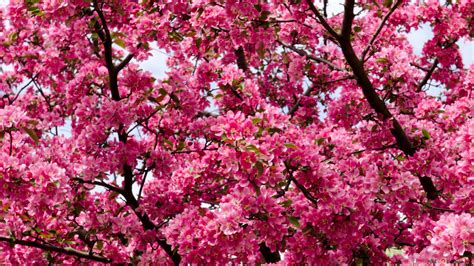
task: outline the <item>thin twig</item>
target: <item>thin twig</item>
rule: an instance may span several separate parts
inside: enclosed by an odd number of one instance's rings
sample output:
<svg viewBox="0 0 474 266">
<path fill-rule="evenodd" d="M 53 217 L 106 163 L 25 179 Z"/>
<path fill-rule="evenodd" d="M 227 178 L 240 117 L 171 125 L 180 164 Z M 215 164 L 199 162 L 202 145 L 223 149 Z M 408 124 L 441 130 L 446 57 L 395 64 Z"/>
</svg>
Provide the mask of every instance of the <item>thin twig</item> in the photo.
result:
<svg viewBox="0 0 474 266">
<path fill-rule="evenodd" d="M 16 95 L 12 100 L 9 100 L 9 104 L 11 104 L 19 97 L 20 93 L 32 83 L 33 83 L 35 79 L 38 75 L 39 74 L 35 74 L 30 80 L 30 81 L 21 88 Z"/>
<path fill-rule="evenodd" d="M 323 27 L 334 37 L 337 39 L 339 38 L 339 34 L 330 26 L 324 17 L 323 17 L 315 6 L 312 0 L 308 0 L 306 1 L 310 9 L 316 16 L 320 22 Z"/>
<path fill-rule="evenodd" d="M 389 18 L 400 4 L 401 4 L 401 0 L 397 0 L 395 4 L 391 7 L 390 11 L 386 14 L 376 31 L 369 42 L 367 46 L 364 50 L 361 56 L 361 61 L 364 62 L 367 54 L 373 44 L 382 30 Z"/>
<path fill-rule="evenodd" d="M 134 55 L 133 53 L 132 53 L 128 55 L 125 59 L 120 62 L 120 64 L 115 67 L 116 71 L 119 72 L 130 62 Z"/>
<path fill-rule="evenodd" d="M 425 76 L 422 81 L 418 84 L 417 91 L 418 92 L 420 92 L 423 88 L 428 82 L 438 65 L 439 62 L 437 58 L 436 58 L 433 63 L 433 64 L 429 70 L 427 72 Z"/>
<path fill-rule="evenodd" d="M 101 186 L 106 188 L 119 194 L 123 194 L 123 190 L 121 188 L 108 184 L 104 182 L 98 181 L 88 181 L 78 178 L 74 178 L 71 180 L 76 181 L 82 184 L 88 184 Z"/>
<path fill-rule="evenodd" d="M 316 206 L 317 206 L 317 199 L 312 196 L 311 193 L 292 176 L 291 175 L 290 179 L 303 194 L 306 198 Z"/>
<path fill-rule="evenodd" d="M 288 115 L 293 116 L 294 114 L 298 109 L 300 105 L 300 102 L 302 97 L 299 97 L 294 105 L 289 109 L 288 114 Z M 334 80 L 321 83 L 317 84 L 320 85 L 325 85 L 333 83 L 350 79 L 354 78 L 352 75 L 350 76 Z M 313 90 L 314 90 L 315 86 L 312 86 L 305 91 L 302 96 L 309 96 Z"/>
<path fill-rule="evenodd" d="M 347 71 L 335 65 L 329 61 L 325 59 L 318 57 L 312 55 L 301 49 L 299 49 L 293 46 L 288 45 L 278 40 L 277 41 L 278 43 L 284 47 L 289 49 L 293 51 L 299 55 L 302 56 L 306 57 L 306 58 L 314 61 L 319 63 L 323 63 L 329 66 L 332 70 L 345 71 Z"/>
<path fill-rule="evenodd" d="M 148 175 L 149 171 L 149 169 L 147 169 L 143 175 L 143 177 L 139 190 L 137 198 L 138 201 L 140 201 L 143 188 L 145 184 L 147 175 Z"/>
</svg>

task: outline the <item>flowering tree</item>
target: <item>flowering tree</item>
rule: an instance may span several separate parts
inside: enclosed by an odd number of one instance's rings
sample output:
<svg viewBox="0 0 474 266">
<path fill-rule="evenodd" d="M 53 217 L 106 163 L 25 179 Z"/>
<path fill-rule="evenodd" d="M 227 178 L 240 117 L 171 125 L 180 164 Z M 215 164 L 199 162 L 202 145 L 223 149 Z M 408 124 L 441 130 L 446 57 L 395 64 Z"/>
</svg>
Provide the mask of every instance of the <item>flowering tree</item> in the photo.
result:
<svg viewBox="0 0 474 266">
<path fill-rule="evenodd" d="M 76 0 L 12 0 L 0 13 L 0 94 L 0 263 L 73 263 L 196 264 L 215 263 L 352 264 L 362 265 L 394 262 L 470 260 L 474 251 L 474 148 L 473 94 L 474 65 L 464 67 L 457 43 L 463 39 L 472 40 L 474 1 L 417 1 L 345 0 L 343 13 L 327 15 L 327 1 L 297 0 L 220 0 L 172 1 Z M 139 65 L 150 56 L 153 45 L 169 53 L 167 78 L 156 79 Z M 424 24 L 430 25 L 434 36 L 426 42 L 421 55 L 414 55 L 406 34 Z M 426 91 L 436 85 L 443 95 L 436 97 Z"/>
</svg>

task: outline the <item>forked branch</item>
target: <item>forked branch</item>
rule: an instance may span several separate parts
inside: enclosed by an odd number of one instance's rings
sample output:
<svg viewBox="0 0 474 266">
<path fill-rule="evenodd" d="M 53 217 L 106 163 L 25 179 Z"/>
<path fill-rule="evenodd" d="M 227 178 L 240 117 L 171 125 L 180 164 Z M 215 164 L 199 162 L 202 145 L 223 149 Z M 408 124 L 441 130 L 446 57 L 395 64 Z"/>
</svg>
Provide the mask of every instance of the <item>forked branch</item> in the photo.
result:
<svg viewBox="0 0 474 266">
<path fill-rule="evenodd" d="M 10 238 L 11 237 L 0 236 L 0 241 L 9 243 L 12 245 L 20 245 L 38 248 L 47 251 L 55 252 L 76 257 L 104 263 L 110 263 L 112 260 L 103 256 L 95 255 L 93 253 L 82 251 L 69 247 L 60 247 L 49 244 L 41 243 L 34 241 L 23 240 Z"/>
</svg>

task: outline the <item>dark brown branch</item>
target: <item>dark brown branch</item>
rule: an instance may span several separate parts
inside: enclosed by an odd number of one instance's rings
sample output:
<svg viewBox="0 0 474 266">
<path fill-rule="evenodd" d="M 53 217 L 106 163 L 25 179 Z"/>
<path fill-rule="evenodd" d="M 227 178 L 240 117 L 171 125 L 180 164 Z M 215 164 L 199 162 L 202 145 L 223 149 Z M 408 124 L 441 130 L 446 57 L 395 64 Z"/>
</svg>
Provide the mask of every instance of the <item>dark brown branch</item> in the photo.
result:
<svg viewBox="0 0 474 266">
<path fill-rule="evenodd" d="M 264 258 L 265 262 L 268 263 L 276 263 L 280 261 L 281 260 L 280 255 L 278 251 L 273 252 L 268 248 L 264 242 L 263 242 L 259 244 L 259 250 Z"/>
<path fill-rule="evenodd" d="M 429 70 L 427 72 L 425 76 L 422 81 L 418 84 L 417 91 L 420 92 L 425 85 L 426 85 L 437 67 L 439 62 L 437 58 L 436 58 L 433 63 L 433 64 Z"/>
<path fill-rule="evenodd" d="M 123 194 L 123 190 L 121 188 L 108 184 L 104 182 L 98 181 L 88 181 L 78 178 L 74 178 L 71 180 L 76 181 L 77 181 L 82 184 L 88 184 L 101 186 L 106 188 L 119 194 Z"/>
<path fill-rule="evenodd" d="M 410 63 L 410 65 L 415 67 L 423 71 L 428 72 L 429 70 L 430 69 L 421 66 L 415 63 Z"/>
<path fill-rule="evenodd" d="M 132 192 L 131 187 L 131 173 L 133 177 L 133 175 L 131 167 L 127 165 L 124 165 L 124 172 L 125 183 L 124 188 L 127 187 L 122 195 L 125 197 L 127 203 L 133 210 L 141 222 L 144 229 L 147 230 L 154 230 L 158 228 L 155 225 L 150 219 L 146 213 L 142 213 L 138 210 L 139 204 Z M 180 255 L 172 249 L 171 245 L 170 245 L 163 239 L 157 239 L 157 241 L 160 246 L 167 254 L 173 262 L 174 265 L 179 265 L 181 260 Z"/>
<path fill-rule="evenodd" d="M 143 175 L 142 181 L 139 189 L 138 196 L 137 195 L 138 202 L 141 198 L 142 193 L 146 180 L 146 178 L 149 172 L 149 169 L 147 169 Z"/>
<path fill-rule="evenodd" d="M 288 114 L 288 115 L 293 116 L 294 114 L 298 109 L 300 105 L 301 97 L 299 98 L 298 98 L 295 104 L 289 109 Z M 317 84 L 319 85 L 325 85 L 333 83 L 350 79 L 354 78 L 353 76 L 350 76 L 346 77 L 321 83 Z M 309 88 L 303 93 L 303 95 L 301 96 L 309 96 L 311 93 L 315 88 L 314 86 Z"/>
<path fill-rule="evenodd" d="M 240 47 L 234 51 L 235 56 L 236 54 L 237 60 L 237 64 L 239 69 L 240 69 L 244 72 L 246 72 L 248 68 L 245 56 L 244 50 L 242 46 L 238 46 Z"/>
<path fill-rule="evenodd" d="M 306 1 L 310 9 L 315 15 L 317 17 L 321 24 L 326 30 L 328 32 L 334 37 L 337 39 L 339 38 L 339 34 L 330 26 L 326 20 L 320 13 L 312 1 L 313 0 L 308 0 Z"/>
<path fill-rule="evenodd" d="M 323 3 L 324 7 L 323 5 L 323 14 L 326 19 L 328 17 L 327 10 L 328 4 L 328 0 L 324 0 Z"/>
<path fill-rule="evenodd" d="M 100 29 L 96 29 L 98 34 L 101 39 L 103 43 L 104 49 L 104 54 L 106 65 L 109 75 L 109 84 L 112 96 L 113 99 L 117 101 L 120 100 L 120 95 L 119 93 L 117 75 L 118 73 L 113 62 L 112 39 L 110 32 L 108 28 L 106 19 L 103 13 L 96 0 L 93 1 L 94 8 L 100 19 L 102 28 Z"/>
<path fill-rule="evenodd" d="M 338 39 L 345 58 L 352 70 L 356 78 L 359 85 L 362 89 L 363 93 L 369 104 L 383 120 L 391 120 L 392 124 L 392 128 L 390 130 L 397 142 L 399 149 L 403 151 L 408 156 L 412 156 L 417 151 L 413 144 L 396 118 L 391 114 L 384 101 L 380 98 L 372 84 L 364 68 L 362 63 L 356 55 L 351 43 L 350 36 L 346 35 L 341 35 L 339 39 Z M 419 180 L 424 190 L 428 196 L 434 199 L 438 197 L 438 193 L 430 177 L 419 177 Z M 344 23 L 343 27 L 351 29 L 353 17 L 353 9 L 354 5 L 353 0 L 347 0 L 345 6 Z"/>
<path fill-rule="evenodd" d="M 401 241 L 394 241 L 394 243 L 400 246 L 406 246 L 415 247 L 416 245 L 412 243 L 409 243 Z"/>
<path fill-rule="evenodd" d="M 104 55 L 109 76 L 109 86 L 111 91 L 112 99 L 115 101 L 120 101 L 121 99 L 119 92 L 118 81 L 118 72 L 129 63 L 133 56 L 133 54 L 128 56 L 116 67 L 113 62 L 112 43 L 112 39 L 108 28 L 106 19 L 96 0 L 93 1 L 95 11 L 96 11 L 100 19 L 103 28 L 97 31 L 103 42 L 104 50 Z M 132 191 L 134 174 L 131 166 L 125 163 L 123 166 L 123 171 L 124 183 L 121 194 L 125 197 L 127 205 L 131 207 L 141 222 L 144 229 L 147 230 L 154 230 L 157 228 L 147 215 L 138 211 L 139 204 Z M 168 255 L 172 260 L 175 265 L 179 265 L 181 258 L 179 254 L 173 250 L 171 246 L 162 239 L 157 239 L 157 241 L 160 246 Z M 128 138 L 128 133 L 124 130 L 123 125 L 119 125 L 118 134 L 119 141 L 125 144 Z"/>
<path fill-rule="evenodd" d="M 303 96 L 309 96 L 314 89 L 314 86 L 309 88 L 303 93 L 302 97 L 299 97 L 296 102 L 290 109 L 288 112 L 288 115 L 293 116 L 294 114 L 298 109 L 300 105 L 300 102 Z"/>
<path fill-rule="evenodd" d="M 9 137 L 9 155 L 12 156 L 13 150 L 13 139 L 11 131 L 8 131 Z"/>
<path fill-rule="evenodd" d="M 297 168 L 292 167 L 290 161 L 287 160 L 283 162 L 288 172 L 288 181 L 289 183 L 293 182 L 296 186 L 310 202 L 312 202 L 317 208 L 317 199 L 301 184 L 297 181 L 293 174 L 294 172 Z"/>
<path fill-rule="evenodd" d="M 117 73 L 121 71 L 131 60 L 133 58 L 134 54 L 132 54 L 134 53 L 130 54 L 124 59 L 120 63 L 120 64 L 115 67 Z"/>
<path fill-rule="evenodd" d="M 50 251 L 59 253 L 76 257 L 104 263 L 110 263 L 112 260 L 105 257 L 92 254 L 88 252 L 77 250 L 73 248 L 67 247 L 59 247 L 48 244 L 40 243 L 34 241 L 30 241 L 10 238 L 8 237 L 0 236 L 0 241 L 7 242 L 13 245 L 17 245 L 15 244 L 26 246 L 38 248 L 46 251 Z"/>
<path fill-rule="evenodd" d="M 316 206 L 317 206 L 317 199 L 313 197 L 309 191 L 302 185 L 298 182 L 297 181 L 292 175 L 290 178 L 290 179 L 303 194 L 306 198 Z"/>
<path fill-rule="evenodd" d="M 420 182 L 423 188 L 427 195 L 427 198 L 431 200 L 433 200 L 437 199 L 438 195 L 438 192 L 434 185 L 432 181 L 429 177 L 425 176 L 418 176 Z"/>
<path fill-rule="evenodd" d="M 303 50 L 297 48 L 293 46 L 288 45 L 278 40 L 277 41 L 278 43 L 284 47 L 289 49 L 293 51 L 299 55 L 302 56 L 306 57 L 306 58 L 314 61 L 319 63 L 323 63 L 329 66 L 332 70 L 345 71 L 345 70 L 335 65 L 331 62 L 325 59 L 314 56 L 310 54 Z"/>
<path fill-rule="evenodd" d="M 391 7 L 390 11 L 385 15 L 381 23 L 372 37 L 367 46 L 364 50 L 361 56 L 361 61 L 364 62 L 365 60 L 365 58 L 371 47 L 375 41 L 385 25 L 389 18 L 400 4 L 401 4 L 401 0 L 397 0 L 395 4 Z"/>
<path fill-rule="evenodd" d="M 340 37 L 344 39 L 350 39 L 350 37 L 352 30 L 352 25 L 354 17 L 354 12 L 353 12 L 355 1 L 353 0 L 346 0 L 344 6 L 344 15 L 342 25 L 341 33 Z"/>
<path fill-rule="evenodd" d="M 23 86 L 22 87 L 22 88 L 18 90 L 18 92 L 15 97 L 11 100 L 9 100 L 10 105 L 11 104 L 18 98 L 22 91 L 28 87 L 31 83 L 33 83 L 38 75 L 39 74 L 35 74 L 30 80 L 28 83 Z"/>
<path fill-rule="evenodd" d="M 217 148 L 207 148 L 205 149 L 186 150 L 176 150 L 171 152 L 171 154 L 188 154 L 196 152 L 209 151 L 215 151 L 219 149 Z"/>
</svg>

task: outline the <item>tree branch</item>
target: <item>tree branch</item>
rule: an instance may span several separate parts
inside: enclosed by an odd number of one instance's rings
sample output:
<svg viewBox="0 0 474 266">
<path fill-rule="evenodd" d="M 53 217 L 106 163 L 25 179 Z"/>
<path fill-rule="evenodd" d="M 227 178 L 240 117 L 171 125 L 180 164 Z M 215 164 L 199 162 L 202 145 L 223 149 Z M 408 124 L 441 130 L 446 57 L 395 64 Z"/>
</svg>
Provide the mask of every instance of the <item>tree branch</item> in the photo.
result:
<svg viewBox="0 0 474 266">
<path fill-rule="evenodd" d="M 418 92 L 420 92 L 425 85 L 426 85 L 437 67 L 439 62 L 437 58 L 436 58 L 433 63 L 433 64 L 429 70 L 427 72 L 425 76 L 422 81 L 418 84 L 417 91 Z"/>
<path fill-rule="evenodd" d="M 244 50 L 242 46 L 238 46 L 240 47 L 234 51 L 235 56 L 236 54 L 237 60 L 237 64 L 239 69 L 240 69 L 244 72 L 246 72 L 248 68 L 245 56 Z"/>
<path fill-rule="evenodd" d="M 18 90 L 18 92 L 12 100 L 9 100 L 9 104 L 12 104 L 20 95 L 23 90 L 27 88 L 30 84 L 34 82 L 36 78 L 39 74 L 35 74 L 30 80 L 27 84 L 25 84 L 22 88 Z"/>
<path fill-rule="evenodd" d="M 127 56 L 124 60 L 120 62 L 120 64 L 115 67 L 117 73 L 119 72 L 130 62 L 134 55 L 132 52 L 131 54 L 127 55 Z"/>
<path fill-rule="evenodd" d="M 317 206 L 317 199 L 313 197 L 309 191 L 302 185 L 298 182 L 297 181 L 292 175 L 290 178 L 290 179 L 303 194 L 306 198 L 316 206 Z"/>
<path fill-rule="evenodd" d="M 96 29 L 98 33 L 102 40 L 104 48 L 104 54 L 107 70 L 108 68 L 109 80 L 109 84 L 111 92 L 112 98 L 117 101 L 121 100 L 120 99 L 120 95 L 118 87 L 118 81 L 117 79 L 118 73 L 113 62 L 112 42 L 112 38 L 109 30 L 107 24 L 106 19 L 96 0 L 93 1 L 94 8 L 99 17 L 100 21 L 101 21 L 102 29 Z"/>
<path fill-rule="evenodd" d="M 96 181 L 88 181 L 78 178 L 74 178 L 71 180 L 76 181 L 77 181 L 82 184 L 89 184 L 101 186 L 106 188 L 119 194 L 122 194 L 123 192 L 123 190 L 121 188 L 113 186 L 113 185 L 108 184 L 104 182 Z"/>
<path fill-rule="evenodd" d="M 328 32 L 334 37 L 337 39 L 339 38 L 339 34 L 330 26 L 326 20 L 320 13 L 312 1 L 313 0 L 308 0 L 306 1 L 310 9 L 316 16 L 320 22 L 321 24 L 326 30 Z"/>
<path fill-rule="evenodd" d="M 112 39 L 107 24 L 106 19 L 96 0 L 93 0 L 94 9 L 100 18 L 103 30 L 98 31 L 99 36 L 102 35 L 104 50 L 104 55 L 109 76 L 109 86 L 111 91 L 112 99 L 115 101 L 120 101 L 121 99 L 119 92 L 118 81 L 118 72 L 129 63 L 133 56 L 133 54 L 128 55 L 117 67 L 113 64 Z M 134 181 L 133 180 L 134 175 L 132 167 L 125 162 L 123 165 L 123 171 L 124 183 L 121 195 L 125 196 L 126 204 L 132 208 L 141 222 L 144 229 L 147 230 L 155 230 L 156 226 L 150 219 L 146 213 L 142 213 L 138 210 L 139 204 L 133 193 L 132 189 Z M 173 250 L 171 246 L 164 239 L 157 239 L 157 241 L 160 246 L 167 254 L 171 259 L 175 265 L 179 265 L 181 258 L 179 254 Z M 126 145 L 128 134 L 126 130 L 124 130 L 124 125 L 121 124 L 117 130 L 119 141 Z"/>
<path fill-rule="evenodd" d="M 73 248 L 67 247 L 59 247 L 48 244 L 39 243 L 34 241 L 30 241 L 10 238 L 8 237 L 0 236 L 0 241 L 7 242 L 13 245 L 17 245 L 15 244 L 26 246 L 38 248 L 46 251 L 50 251 L 81 258 L 104 263 L 109 263 L 113 260 L 102 256 L 95 255 L 88 252 L 77 250 Z"/>
<path fill-rule="evenodd" d="M 352 29 L 352 25 L 354 17 L 354 12 L 353 12 L 355 1 L 353 0 L 346 0 L 344 6 L 344 14 L 340 38 L 346 39 L 350 39 L 350 37 Z"/>
<path fill-rule="evenodd" d="M 361 61 L 364 62 L 365 60 L 365 58 L 371 47 L 375 41 L 385 25 L 389 18 L 400 4 L 401 4 L 401 0 L 397 0 L 395 4 L 391 7 L 390 11 L 385 15 L 381 23 L 372 37 L 367 46 L 364 50 L 361 56 Z"/>
<path fill-rule="evenodd" d="M 346 35 L 343 35 L 338 39 L 345 58 L 347 62 L 350 66 L 356 78 L 359 85 L 362 89 L 363 93 L 369 104 L 383 120 L 391 120 L 392 124 L 392 128 L 390 130 L 397 142 L 399 149 L 403 151 L 408 156 L 412 156 L 417 151 L 413 144 L 396 118 L 391 114 L 384 101 L 380 98 L 372 84 L 364 68 L 362 63 L 356 55 L 351 43 L 350 36 Z M 433 199 L 437 198 L 438 193 L 430 177 L 419 177 L 419 180 L 424 190 L 428 196 Z M 343 28 L 351 28 L 353 14 L 354 0 L 346 0 Z"/>
<path fill-rule="evenodd" d="M 272 252 L 264 242 L 263 242 L 259 244 L 259 250 L 264 258 L 265 262 L 268 263 L 276 263 L 280 261 L 281 260 L 280 255 L 278 251 Z"/>
<path fill-rule="evenodd" d="M 299 97 L 294 105 L 289 109 L 288 114 L 288 115 L 293 116 L 294 114 L 298 109 L 300 105 L 301 97 Z M 354 78 L 353 76 L 350 76 L 346 77 L 321 83 L 317 84 L 319 85 L 325 85 L 333 83 L 350 79 Z M 302 96 L 309 96 L 311 93 L 315 88 L 315 86 L 312 86 L 305 91 Z"/>
<path fill-rule="evenodd" d="M 154 230 L 158 228 L 155 225 L 150 219 L 147 214 L 142 212 L 138 211 L 139 204 L 133 194 L 131 185 L 132 183 L 133 173 L 131 167 L 125 164 L 123 168 L 124 168 L 124 178 L 125 180 L 123 196 L 125 197 L 127 205 L 131 207 L 141 222 L 144 229 L 147 230 Z M 179 265 L 181 260 L 181 256 L 176 252 L 172 248 L 164 239 L 157 239 L 157 241 L 160 246 L 167 254 L 173 262 L 174 265 Z"/>
<path fill-rule="evenodd" d="M 319 63 L 323 63 L 329 66 L 332 70 L 345 71 L 347 71 L 335 65 L 329 61 L 325 59 L 318 57 L 312 55 L 303 50 L 297 48 L 293 46 L 288 45 L 284 43 L 279 40 L 277 40 L 278 43 L 284 47 L 289 49 L 293 51 L 299 55 L 302 56 L 306 57 L 306 58 L 314 61 Z"/>
</svg>

